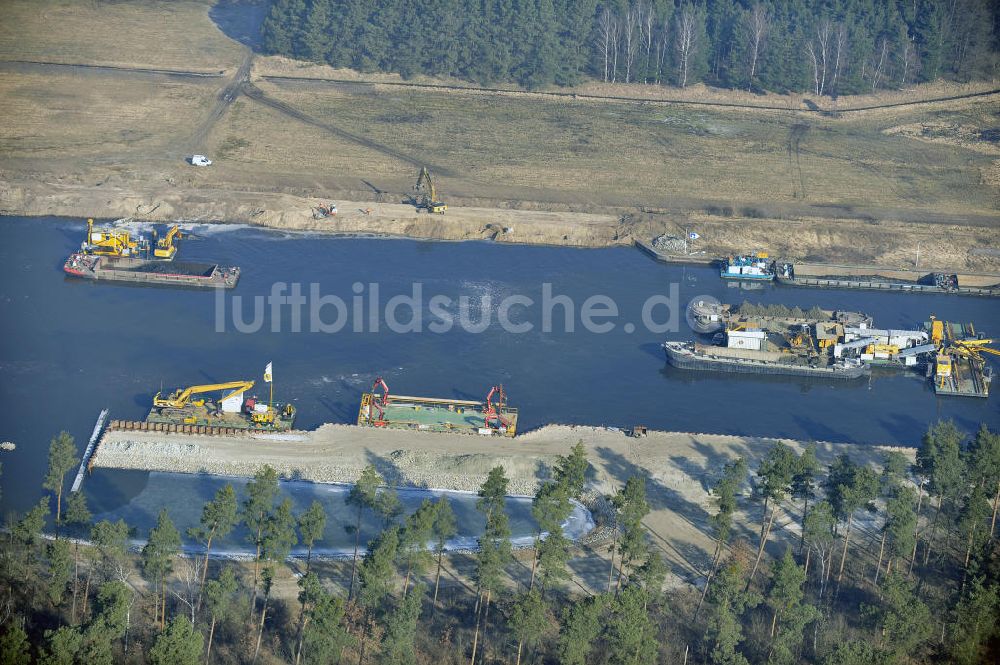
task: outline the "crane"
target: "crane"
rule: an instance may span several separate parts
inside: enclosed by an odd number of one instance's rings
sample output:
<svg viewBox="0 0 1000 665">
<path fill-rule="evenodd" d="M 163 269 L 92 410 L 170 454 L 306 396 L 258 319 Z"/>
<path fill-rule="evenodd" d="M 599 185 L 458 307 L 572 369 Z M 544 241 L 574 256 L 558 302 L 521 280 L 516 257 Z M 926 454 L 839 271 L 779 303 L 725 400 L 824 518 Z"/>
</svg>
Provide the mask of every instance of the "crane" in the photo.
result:
<svg viewBox="0 0 1000 665">
<path fill-rule="evenodd" d="M 506 394 L 502 384 L 492 387 L 487 396 L 484 405 L 484 423 L 487 428 L 491 427 L 491 423 L 495 420 L 495 429 L 500 430 L 504 430 L 508 429 L 509 425 L 508 421 L 503 417 L 502 413 L 506 407 Z M 494 395 L 497 399 L 494 405 Z"/>
<path fill-rule="evenodd" d="M 245 392 L 255 386 L 254 381 L 235 381 L 223 383 L 198 385 L 176 390 L 168 397 L 162 398 L 159 392 L 153 397 L 153 407 L 160 409 L 167 408 L 182 409 L 190 403 L 192 396 L 205 393 L 220 391 L 230 391 L 221 398 L 220 403 L 224 402 Z M 204 405 L 204 400 L 198 400 L 194 403 L 199 406 Z"/>
<path fill-rule="evenodd" d="M 415 205 L 418 212 L 422 209 L 432 213 L 444 214 L 447 209 L 447 204 L 437 200 L 435 187 L 430 173 L 425 165 L 419 173 L 417 181 L 413 188 L 413 192 L 412 203 Z"/>
<path fill-rule="evenodd" d="M 168 260 L 173 260 L 177 252 L 177 248 L 174 243 L 175 239 L 180 240 L 183 236 L 178 225 L 172 226 L 164 237 L 157 240 L 153 255 L 157 258 Z"/>
<path fill-rule="evenodd" d="M 962 354 L 978 360 L 983 360 L 981 353 L 985 353 L 993 355 L 1000 356 L 1000 350 L 988 347 L 995 340 L 983 338 L 984 339 L 977 339 L 955 340 L 952 345 Z"/>
<path fill-rule="evenodd" d="M 384 423 L 384 410 L 389 400 L 389 389 L 383 378 L 380 376 L 375 379 L 372 388 L 372 403 L 380 414 L 376 423 Z M 382 390 L 381 395 L 375 392 L 380 386 Z"/>
<path fill-rule="evenodd" d="M 110 228 L 94 229 L 94 221 L 91 217 L 87 221 L 88 226 L 87 237 L 81 248 L 84 253 L 105 256 L 130 256 L 137 248 L 142 249 L 143 240 L 133 240 L 128 231 Z"/>
</svg>

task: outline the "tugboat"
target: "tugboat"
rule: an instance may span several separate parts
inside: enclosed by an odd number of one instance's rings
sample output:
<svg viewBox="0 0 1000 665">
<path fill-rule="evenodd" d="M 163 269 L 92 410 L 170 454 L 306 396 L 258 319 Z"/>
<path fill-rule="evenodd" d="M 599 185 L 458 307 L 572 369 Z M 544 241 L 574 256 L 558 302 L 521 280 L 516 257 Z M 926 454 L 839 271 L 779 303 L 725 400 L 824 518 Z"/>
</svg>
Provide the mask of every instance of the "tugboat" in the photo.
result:
<svg viewBox="0 0 1000 665">
<path fill-rule="evenodd" d="M 720 277 L 727 280 L 754 281 L 773 281 L 776 275 L 775 262 L 769 258 L 768 254 L 764 252 L 753 254 L 730 256 L 722 260 L 720 271 Z"/>
</svg>

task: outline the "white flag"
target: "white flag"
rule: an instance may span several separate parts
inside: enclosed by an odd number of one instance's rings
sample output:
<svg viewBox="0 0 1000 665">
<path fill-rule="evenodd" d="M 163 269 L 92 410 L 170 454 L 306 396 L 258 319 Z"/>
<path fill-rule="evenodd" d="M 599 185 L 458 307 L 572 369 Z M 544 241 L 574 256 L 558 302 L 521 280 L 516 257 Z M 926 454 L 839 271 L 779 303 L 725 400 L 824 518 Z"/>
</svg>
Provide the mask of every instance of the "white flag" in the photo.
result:
<svg viewBox="0 0 1000 665">
<path fill-rule="evenodd" d="M 270 361 L 265 368 L 264 372 L 263 377 L 264 382 L 268 383 L 272 382 L 272 364 Z"/>
</svg>

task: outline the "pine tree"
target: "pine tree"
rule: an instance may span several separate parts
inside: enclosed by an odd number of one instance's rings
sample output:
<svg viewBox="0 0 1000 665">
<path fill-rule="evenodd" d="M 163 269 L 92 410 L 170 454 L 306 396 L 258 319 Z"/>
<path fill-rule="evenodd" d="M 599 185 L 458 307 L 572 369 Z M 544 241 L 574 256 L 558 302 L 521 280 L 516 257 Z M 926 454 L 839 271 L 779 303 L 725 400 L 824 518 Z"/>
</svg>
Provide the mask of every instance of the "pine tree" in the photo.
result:
<svg viewBox="0 0 1000 665">
<path fill-rule="evenodd" d="M 365 510 L 375 510 L 378 499 L 378 491 L 383 482 L 373 464 L 364 468 L 360 477 L 350 491 L 345 502 L 356 509 L 356 519 L 353 528 L 355 539 L 351 579 L 348 597 L 353 599 L 358 559 L 362 517 Z"/>
<path fill-rule="evenodd" d="M 641 665 L 655 661 L 656 655 L 656 630 L 646 610 L 648 600 L 645 589 L 635 585 L 627 585 L 611 604 L 607 627 L 609 655 L 612 663 L 624 665 Z"/>
<path fill-rule="evenodd" d="M 997 517 L 1000 506 L 1000 433 L 992 433 L 984 424 L 977 433 L 970 446 L 969 453 L 969 465 L 974 479 L 982 483 L 984 488 L 992 493 L 992 505 L 990 521 L 989 537 L 992 541 L 995 534 Z"/>
<path fill-rule="evenodd" d="M 155 616 L 162 630 L 166 624 L 166 576 L 171 572 L 173 557 L 177 555 L 180 549 L 181 541 L 180 535 L 169 516 L 168 511 L 164 508 L 159 513 L 156 526 L 150 530 L 147 542 L 142 551 L 142 563 L 143 569 L 154 583 L 158 593 L 154 593 L 154 600 L 156 604 Z"/>
<path fill-rule="evenodd" d="M 516 596 L 512 607 L 509 622 L 512 633 L 518 644 L 516 658 L 516 665 L 520 665 L 522 658 L 522 653 L 525 646 L 530 650 L 534 649 L 551 627 L 549 621 L 547 608 L 538 590 L 530 590 Z"/>
<path fill-rule="evenodd" d="M 18 625 L 12 625 L 5 630 L 0 636 L 0 661 L 6 665 L 29 665 L 32 661 L 28 637 L 22 627 Z"/>
<path fill-rule="evenodd" d="M 238 522 L 238 503 L 234 488 L 229 483 L 216 492 L 214 499 L 206 503 L 203 508 L 199 526 L 188 530 L 188 536 L 197 541 L 204 543 L 205 547 L 200 585 L 203 589 L 206 581 L 209 561 L 212 544 L 215 538 L 222 538 L 229 534 Z M 196 606 L 200 608 L 202 593 L 200 589 Z"/>
<path fill-rule="evenodd" d="M 529 589 L 534 588 L 537 566 L 542 566 L 543 583 L 566 578 L 565 565 L 568 558 L 568 543 L 562 532 L 562 525 L 572 512 L 572 506 L 569 501 L 568 492 L 571 491 L 565 482 L 558 481 L 541 484 L 533 500 L 531 511 L 537 525 L 534 542 L 534 552 Z"/>
<path fill-rule="evenodd" d="M 650 511 L 646 497 L 645 480 L 642 476 L 630 476 L 623 487 L 610 499 L 616 514 L 616 525 L 615 536 L 611 548 L 612 557 L 607 590 L 611 589 L 612 578 L 615 570 L 615 552 L 621 556 L 618 570 L 617 589 L 621 588 L 626 566 L 634 566 L 645 557 L 647 550 L 645 539 L 645 531 L 640 522 Z"/>
<path fill-rule="evenodd" d="M 714 664 L 739 665 L 749 665 L 746 657 L 739 651 L 739 647 L 744 638 L 741 617 L 748 610 L 760 604 L 761 598 L 757 593 L 742 590 L 741 567 L 735 562 L 731 562 L 721 568 L 710 587 L 707 599 L 708 611 L 706 630 L 704 643 L 708 649 L 708 661 Z"/>
<path fill-rule="evenodd" d="M 807 624 L 819 618 L 819 613 L 814 606 L 803 603 L 804 594 L 802 588 L 806 578 L 805 571 L 795 564 L 790 548 L 786 548 L 784 557 L 777 562 L 773 570 L 771 585 L 764 599 L 772 614 L 770 634 L 771 640 L 771 650 L 768 658 L 769 662 L 784 665 L 790 665 L 796 661 L 796 653 L 803 640 L 803 630 Z"/>
<path fill-rule="evenodd" d="M 249 531 L 249 539 L 255 548 L 252 596 L 250 610 L 251 620 L 255 612 L 260 574 L 260 563 L 264 539 L 263 534 L 270 512 L 273 508 L 274 502 L 279 490 L 277 473 L 271 466 L 265 465 L 246 486 L 246 492 L 247 496 L 241 507 L 240 518 Z"/>
<path fill-rule="evenodd" d="M 590 656 L 600 631 L 602 613 L 609 600 L 608 596 L 599 595 L 590 597 L 578 602 L 568 604 L 564 607 L 558 644 L 558 660 L 563 665 L 586 665 L 590 660 Z"/>
<path fill-rule="evenodd" d="M 559 456 L 553 470 L 553 477 L 557 483 L 562 484 L 566 489 L 569 497 L 579 499 L 583 492 L 586 481 L 586 475 L 590 467 L 582 440 L 580 440 L 573 447 L 568 456 Z"/>
<path fill-rule="evenodd" d="M 475 578 L 477 583 L 476 624 L 472 648 L 472 665 L 476 664 L 481 618 L 484 623 L 488 620 L 489 606 L 494 594 L 498 594 L 502 588 L 504 569 L 512 558 L 511 549 L 509 519 L 506 513 L 505 500 L 509 483 L 502 466 L 492 468 L 480 490 L 476 509 L 485 516 L 485 533 L 480 537 Z"/>
<path fill-rule="evenodd" d="M 61 512 L 65 475 L 79 463 L 74 438 L 68 433 L 63 431 L 51 440 L 48 458 L 48 470 L 43 484 L 44 488 L 54 492 L 56 499 L 56 523 L 61 522 Z"/>
<path fill-rule="evenodd" d="M 190 621 L 185 617 L 180 615 L 173 618 L 166 630 L 159 635 L 149 653 L 149 662 L 153 665 L 200 665 L 203 646 L 203 637 L 200 632 L 196 631 Z"/>
<path fill-rule="evenodd" d="M 733 515 L 737 507 L 737 497 L 745 480 L 747 472 L 747 464 L 745 458 L 741 457 L 727 463 L 723 469 L 723 475 L 711 489 L 712 498 L 717 507 L 717 512 L 709 518 L 714 532 L 716 542 L 715 549 L 709 568 L 705 584 L 696 615 L 700 610 L 705 599 L 707 592 L 731 533 Z"/>
<path fill-rule="evenodd" d="M 370 543 L 366 554 L 358 568 L 358 592 L 355 600 L 365 614 L 361 636 L 359 661 L 363 661 L 366 647 L 366 640 L 369 627 L 372 623 L 374 615 L 379 611 L 391 591 L 393 575 L 395 571 L 394 563 L 398 554 L 399 538 L 399 526 L 393 526 L 382 532 L 375 540 Z"/>
<path fill-rule="evenodd" d="M 951 660 L 962 665 L 973 665 L 987 661 L 987 644 L 998 635 L 997 614 L 1000 610 L 1000 590 L 995 583 L 985 587 L 981 579 L 975 578 L 970 584 L 956 606 L 950 623 L 947 644 L 948 654 Z"/>
<path fill-rule="evenodd" d="M 430 565 L 432 557 L 426 546 L 432 539 L 436 510 L 436 505 L 426 498 L 415 512 L 408 517 L 401 532 L 399 545 L 400 557 L 405 568 L 402 596 L 407 597 L 411 575 L 422 576 Z"/>
<path fill-rule="evenodd" d="M 310 569 L 311 557 L 314 545 L 317 541 L 322 539 L 326 523 L 326 514 L 322 504 L 318 501 L 314 500 L 308 509 L 298 518 L 298 526 L 302 541 L 307 547 L 306 574 Z"/>
<path fill-rule="evenodd" d="M 415 645 L 417 625 L 426 588 L 423 584 L 417 584 L 409 594 L 403 598 L 398 607 L 388 617 L 386 621 L 386 629 L 379 661 L 383 665 L 414 665 L 416 661 Z"/>
<path fill-rule="evenodd" d="M 442 558 L 448 540 L 454 536 L 457 532 L 456 520 L 450 504 L 446 498 L 441 496 L 435 504 L 435 512 L 433 525 L 434 547 L 437 561 L 436 568 L 433 602 L 436 608 L 442 567 Z"/>
<path fill-rule="evenodd" d="M 285 498 L 267 517 L 262 533 L 261 555 L 266 562 L 263 573 L 265 593 L 262 607 L 253 659 L 255 661 L 259 652 L 267 613 L 275 566 L 281 564 L 289 555 L 292 548 L 297 544 L 296 523 L 292 510 L 291 499 Z"/>
<path fill-rule="evenodd" d="M 225 567 L 217 579 L 208 581 L 204 590 L 207 609 L 211 618 L 206 655 L 206 662 L 210 662 L 214 635 L 217 625 L 233 617 L 235 613 L 236 600 L 235 596 L 238 590 L 237 580 L 231 568 Z"/>
<path fill-rule="evenodd" d="M 845 454 L 841 454 L 830 468 L 826 484 L 827 495 L 834 514 L 839 520 L 847 522 L 843 538 L 843 544 L 837 578 L 838 586 L 842 581 L 855 513 L 863 508 L 870 512 L 876 511 L 873 502 L 878 492 L 879 482 L 877 474 L 870 468 L 857 465 Z"/>
<path fill-rule="evenodd" d="M 876 630 L 881 647 L 895 659 L 905 655 L 911 658 L 917 658 L 922 648 L 931 638 L 932 628 L 930 609 L 914 594 L 911 584 L 897 571 L 887 576 L 882 585 L 882 601 L 877 605 L 862 605 L 862 614 L 870 619 Z"/>
<path fill-rule="evenodd" d="M 921 447 L 917 450 L 916 465 L 917 472 L 929 479 L 928 488 L 929 495 L 936 496 L 938 500 L 931 527 L 931 531 L 926 542 L 923 561 L 926 566 L 936 537 L 938 523 L 943 508 L 950 507 L 951 503 L 957 496 L 962 481 L 963 465 L 961 458 L 961 445 L 962 435 L 952 421 L 940 421 L 931 427 L 923 438 Z"/>
<path fill-rule="evenodd" d="M 780 503 L 791 490 L 791 483 L 801 465 L 797 456 L 787 445 L 776 442 L 761 461 L 757 474 L 759 481 L 756 492 L 764 499 L 760 538 L 755 562 L 747 581 L 747 591 L 754 579 L 764 552 L 765 547 L 775 520 Z"/>
<path fill-rule="evenodd" d="M 335 665 L 341 662 L 341 655 L 345 648 L 352 645 L 355 641 L 349 634 L 343 625 L 344 615 L 344 604 L 342 600 L 328 593 L 321 593 L 317 598 L 309 616 L 310 620 L 303 630 L 303 650 L 304 662 L 310 665 Z"/>
<path fill-rule="evenodd" d="M 69 494 L 65 518 L 65 522 L 71 529 L 80 530 L 89 524 L 92 518 L 90 511 L 86 503 L 85 495 L 81 492 Z M 73 584 L 73 594 L 71 612 L 71 624 L 76 625 L 79 578 L 80 550 L 80 538 L 74 542 L 74 571 L 72 580 Z"/>
</svg>

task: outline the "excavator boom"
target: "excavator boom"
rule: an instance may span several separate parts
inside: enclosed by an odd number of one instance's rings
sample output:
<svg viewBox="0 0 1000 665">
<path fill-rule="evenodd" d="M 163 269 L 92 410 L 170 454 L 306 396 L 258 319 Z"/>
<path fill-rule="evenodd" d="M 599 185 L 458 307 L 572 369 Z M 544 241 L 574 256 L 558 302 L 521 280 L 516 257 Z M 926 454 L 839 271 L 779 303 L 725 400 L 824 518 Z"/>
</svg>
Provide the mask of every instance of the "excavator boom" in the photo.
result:
<svg viewBox="0 0 1000 665">
<path fill-rule="evenodd" d="M 173 225 L 164 237 L 159 239 L 154 250 L 154 254 L 157 258 L 161 258 L 171 260 L 176 256 L 177 248 L 173 241 L 183 239 L 179 226 Z"/>
<path fill-rule="evenodd" d="M 436 191 L 431 174 L 425 165 L 419 173 L 417 181 L 413 189 L 414 193 L 413 201 L 418 210 L 425 209 L 429 212 L 443 214 L 447 209 L 447 205 L 437 200 Z"/>
<path fill-rule="evenodd" d="M 180 409 L 185 407 L 193 395 L 219 391 L 229 391 L 218 401 L 223 402 L 235 396 L 242 394 L 254 386 L 254 381 L 235 381 L 223 383 L 192 386 L 184 389 L 179 389 L 166 398 L 161 398 L 158 392 L 154 398 L 153 405 L 157 408 L 171 408 Z"/>
</svg>

